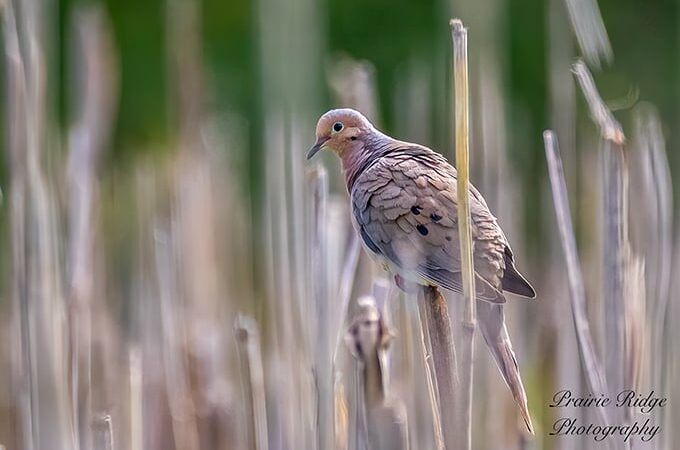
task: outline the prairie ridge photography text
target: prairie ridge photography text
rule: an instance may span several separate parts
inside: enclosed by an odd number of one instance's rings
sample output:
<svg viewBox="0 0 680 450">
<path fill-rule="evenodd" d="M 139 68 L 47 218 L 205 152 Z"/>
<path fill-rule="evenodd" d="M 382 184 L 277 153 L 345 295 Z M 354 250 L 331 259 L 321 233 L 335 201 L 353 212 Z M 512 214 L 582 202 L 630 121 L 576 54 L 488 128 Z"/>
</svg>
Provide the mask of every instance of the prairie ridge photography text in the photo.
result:
<svg viewBox="0 0 680 450">
<path fill-rule="evenodd" d="M 637 417 L 635 412 L 645 415 L 649 415 L 657 408 L 663 408 L 668 404 L 668 399 L 657 394 L 652 390 L 647 393 L 637 392 L 633 390 L 623 390 L 613 396 L 605 394 L 596 395 L 589 393 L 579 396 L 574 395 L 570 390 L 561 390 L 555 393 L 549 407 L 554 408 L 622 408 L 632 410 L 631 418 Z M 597 441 L 601 441 L 609 437 L 620 437 L 625 442 L 637 435 L 644 442 L 648 442 L 661 432 L 661 426 L 657 425 L 648 417 L 642 422 L 636 420 L 622 425 L 600 425 L 580 421 L 576 418 L 570 417 L 560 417 L 554 422 L 550 436 L 591 436 Z"/>
</svg>

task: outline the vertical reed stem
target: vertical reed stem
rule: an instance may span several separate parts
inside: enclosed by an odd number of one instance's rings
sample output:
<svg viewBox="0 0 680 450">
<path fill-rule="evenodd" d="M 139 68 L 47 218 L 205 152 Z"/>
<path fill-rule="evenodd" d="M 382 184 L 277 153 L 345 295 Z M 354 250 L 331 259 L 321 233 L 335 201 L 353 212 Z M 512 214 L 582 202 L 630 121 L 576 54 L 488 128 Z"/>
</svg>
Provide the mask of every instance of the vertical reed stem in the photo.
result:
<svg viewBox="0 0 680 450">
<path fill-rule="evenodd" d="M 23 446 L 27 449 L 73 449 L 76 444 L 68 394 L 67 366 L 62 358 L 67 350 L 67 340 L 64 304 L 61 290 L 56 226 L 58 222 L 57 207 L 49 166 L 45 167 L 43 160 L 49 135 L 47 122 L 50 102 L 46 90 L 48 83 L 46 64 L 51 26 L 49 2 L 41 0 L 4 1 L 2 5 L 3 36 L 7 73 L 7 105 L 6 128 L 9 139 L 7 149 L 10 168 L 10 241 L 12 252 L 12 303 L 16 325 L 13 336 L 17 345 L 16 368 L 12 382 L 13 393 L 21 419 L 20 430 Z"/>
<path fill-rule="evenodd" d="M 625 195 L 624 191 L 625 165 L 623 147 L 606 140 L 603 146 L 603 153 L 604 163 L 602 168 L 603 210 L 604 221 L 603 236 L 603 296 L 606 321 L 605 319 L 606 349 L 605 366 L 608 383 L 613 392 L 620 392 L 624 387 L 624 348 L 624 299 L 623 276 L 625 229 Z"/>
<path fill-rule="evenodd" d="M 114 441 L 114 436 L 111 415 L 106 414 L 93 418 L 92 431 L 93 436 L 92 440 L 93 444 L 92 448 L 95 450 L 115 450 Z"/>
<path fill-rule="evenodd" d="M 70 354 L 71 393 L 75 448 L 93 448 L 90 422 L 94 423 L 95 407 L 106 407 L 100 404 L 96 405 L 94 391 L 99 389 L 92 377 L 92 330 L 95 277 L 95 243 L 98 239 L 95 220 L 98 206 L 98 189 L 97 168 L 100 157 L 107 145 L 113 121 L 117 92 L 116 67 L 112 40 L 104 12 L 97 6 L 77 8 L 73 16 L 77 46 L 76 60 L 83 69 L 83 79 L 73 88 L 76 119 L 70 131 L 68 163 L 69 195 L 69 258 L 70 276 L 68 280 L 68 326 Z"/>
<path fill-rule="evenodd" d="M 419 308 L 424 323 L 423 328 L 427 330 L 432 353 L 437 390 L 439 398 L 439 408 L 444 446 L 450 450 L 455 448 L 455 443 L 460 441 L 460 437 L 456 432 L 456 427 L 451 423 L 456 417 L 457 394 L 455 389 L 457 384 L 456 363 L 456 356 L 450 319 L 446 300 L 437 288 L 432 286 L 424 286 L 419 292 Z"/>
<path fill-rule="evenodd" d="M 354 318 L 346 336 L 345 341 L 353 355 L 357 360 L 361 372 L 360 385 L 361 402 L 365 419 L 367 440 L 370 450 L 399 450 L 408 449 L 408 425 L 404 406 L 398 397 L 389 395 L 386 368 L 386 354 L 389 348 L 390 334 L 389 328 L 384 318 L 378 309 L 374 297 L 366 296 L 358 300 L 359 312 Z"/>
<path fill-rule="evenodd" d="M 457 423 L 460 427 L 458 439 L 463 442 L 462 448 L 471 449 L 471 422 L 474 339 L 476 324 L 474 272 L 472 253 L 469 189 L 469 101 L 467 45 L 467 30 L 459 19 L 454 19 L 450 23 L 452 31 L 454 88 L 455 92 L 455 131 L 456 163 L 458 174 L 457 180 L 458 228 L 461 251 L 461 264 L 464 304 L 462 323 L 461 364 L 461 403 L 458 408 L 461 414 L 460 419 Z"/>
<path fill-rule="evenodd" d="M 585 289 L 579 261 L 568 201 L 566 184 L 556 136 L 551 130 L 546 130 L 543 136 L 553 199 L 558 228 L 564 253 L 571 296 L 572 314 L 585 375 L 589 391 L 597 394 L 609 392 L 601 363 L 596 353 L 586 312 L 586 306 Z M 609 425 L 609 419 L 605 408 L 597 408 L 603 425 Z"/>
<path fill-rule="evenodd" d="M 239 359 L 242 372 L 242 385 L 244 405 L 247 405 L 248 415 L 247 419 L 248 427 L 248 448 L 255 450 L 266 450 L 268 446 L 268 431 L 266 415 L 264 381 L 259 335 L 255 322 L 251 317 L 239 316 L 236 321 L 235 332 L 237 342 Z"/>
<path fill-rule="evenodd" d="M 314 373 L 317 396 L 316 420 L 317 444 L 320 448 L 328 448 L 332 446 L 334 433 L 333 428 L 334 395 L 333 386 L 333 366 L 330 329 L 332 321 L 331 305 L 329 301 L 331 294 L 329 286 L 328 267 L 329 252 L 327 235 L 328 221 L 328 176 L 323 167 L 318 167 L 314 173 L 312 192 L 312 213 L 313 221 L 311 225 L 312 245 L 311 259 L 312 265 L 312 296 L 316 321 L 314 352 Z"/>
<path fill-rule="evenodd" d="M 626 139 L 622 128 L 602 99 L 597 89 L 591 74 L 583 61 L 577 61 L 572 69 L 590 109 L 591 117 L 600 130 L 604 161 L 602 178 L 603 200 L 603 285 L 605 316 L 605 341 L 606 345 L 605 374 L 612 394 L 628 388 L 624 384 L 624 371 L 629 362 L 624 352 L 625 333 L 624 324 L 629 322 L 630 317 L 626 317 L 626 300 L 624 296 L 624 274 L 628 262 L 624 258 L 625 251 L 629 249 L 627 203 L 627 166 L 624 150 Z M 624 418 L 619 408 L 612 408 L 609 412 L 610 419 L 616 421 Z M 630 448 L 630 443 L 626 442 L 626 448 Z"/>
<path fill-rule="evenodd" d="M 444 449 L 443 433 L 442 429 L 441 416 L 438 404 L 436 379 L 434 374 L 436 371 L 433 365 L 432 351 L 427 324 L 427 318 L 419 312 L 420 320 L 420 335 L 423 353 L 425 361 L 425 371 L 427 386 L 427 390 L 431 406 L 434 443 L 436 450 L 440 450 Z"/>
</svg>

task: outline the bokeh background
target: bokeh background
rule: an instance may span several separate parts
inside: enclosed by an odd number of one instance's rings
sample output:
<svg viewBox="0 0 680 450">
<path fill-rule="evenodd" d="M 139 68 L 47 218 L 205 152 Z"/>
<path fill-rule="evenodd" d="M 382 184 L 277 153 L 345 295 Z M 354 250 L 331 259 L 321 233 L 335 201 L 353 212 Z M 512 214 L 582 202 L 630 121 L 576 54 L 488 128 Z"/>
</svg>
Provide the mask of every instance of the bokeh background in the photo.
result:
<svg viewBox="0 0 680 450">
<path fill-rule="evenodd" d="M 639 447 L 672 449 L 680 437 L 679 386 L 677 275 L 680 265 L 673 214 L 677 209 L 679 165 L 677 128 L 680 120 L 680 10 L 676 1 L 472 0 L 446 1 L 326 0 L 132 0 L 89 1 L 7 0 L 2 2 L 3 88 L 0 230 L 4 251 L 0 257 L 0 444 L 8 449 L 127 448 L 132 449 L 367 448 L 362 427 L 361 366 L 346 348 L 344 335 L 359 309 L 357 298 L 372 293 L 393 335 L 389 349 L 380 349 L 390 394 L 404 406 L 411 449 L 436 448 L 436 427 L 417 303 L 412 297 L 389 290 L 389 282 L 365 257 L 349 224 L 348 202 L 337 162 L 330 154 L 310 163 L 303 160 L 320 114 L 335 106 L 356 106 L 391 136 L 428 145 L 454 161 L 450 17 L 460 17 L 469 28 L 472 182 L 481 190 L 511 241 L 520 267 L 540 293 L 535 302 L 511 297 L 505 312 L 536 426 L 536 437 L 526 436 L 511 398 L 478 336 L 473 401 L 473 448 L 603 448 L 589 436 L 550 437 L 554 420 L 565 415 L 590 423 L 599 419 L 593 410 L 548 408 L 553 394 L 562 389 L 588 393 L 572 318 L 565 262 L 557 229 L 541 134 L 551 127 L 559 139 L 587 296 L 587 311 L 596 349 L 609 377 L 614 366 L 637 369 L 636 387 L 670 398 L 669 405 L 649 416 L 662 427 L 661 437 Z M 625 309 L 625 337 L 635 351 L 613 356 L 606 343 L 612 317 L 606 301 L 609 271 L 604 231 L 603 193 L 606 187 L 602 140 L 570 66 L 583 57 L 604 100 L 624 128 L 628 209 L 621 214 L 626 244 L 639 268 L 632 309 Z M 448 295 L 455 325 L 459 297 Z"/>
</svg>

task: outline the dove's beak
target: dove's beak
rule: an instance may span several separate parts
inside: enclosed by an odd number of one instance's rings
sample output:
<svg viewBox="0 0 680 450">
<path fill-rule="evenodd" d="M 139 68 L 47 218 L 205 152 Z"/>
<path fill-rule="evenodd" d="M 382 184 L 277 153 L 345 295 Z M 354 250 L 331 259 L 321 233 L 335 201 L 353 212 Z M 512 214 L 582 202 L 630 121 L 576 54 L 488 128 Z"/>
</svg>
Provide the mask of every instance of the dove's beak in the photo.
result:
<svg viewBox="0 0 680 450">
<path fill-rule="evenodd" d="M 314 145 L 308 150 L 306 157 L 308 161 L 310 159 L 323 148 L 325 144 L 329 139 L 328 137 L 319 137 Z"/>
</svg>

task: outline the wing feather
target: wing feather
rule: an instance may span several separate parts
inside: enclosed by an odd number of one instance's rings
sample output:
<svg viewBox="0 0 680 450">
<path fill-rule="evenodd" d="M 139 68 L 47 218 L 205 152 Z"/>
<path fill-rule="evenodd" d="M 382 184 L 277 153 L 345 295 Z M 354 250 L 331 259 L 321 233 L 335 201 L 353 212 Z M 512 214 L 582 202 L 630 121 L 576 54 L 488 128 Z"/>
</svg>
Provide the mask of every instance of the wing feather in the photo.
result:
<svg viewBox="0 0 680 450">
<path fill-rule="evenodd" d="M 382 255 L 401 269 L 414 272 L 427 281 L 453 291 L 461 292 L 459 243 L 456 219 L 457 215 L 455 183 L 456 171 L 441 155 L 419 146 L 405 146 L 383 157 L 358 176 L 351 192 L 355 222 L 368 248 Z M 505 302 L 502 292 L 502 282 L 505 265 L 504 249 L 508 244 L 480 194 L 472 187 L 471 206 L 475 252 L 476 290 L 477 298 L 495 303 Z"/>
</svg>

